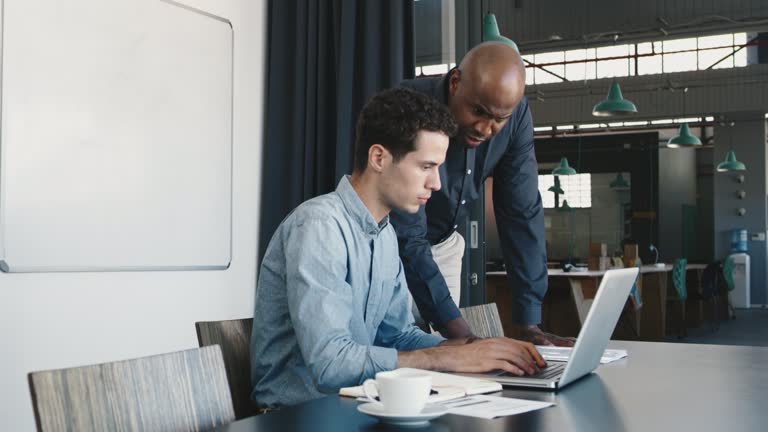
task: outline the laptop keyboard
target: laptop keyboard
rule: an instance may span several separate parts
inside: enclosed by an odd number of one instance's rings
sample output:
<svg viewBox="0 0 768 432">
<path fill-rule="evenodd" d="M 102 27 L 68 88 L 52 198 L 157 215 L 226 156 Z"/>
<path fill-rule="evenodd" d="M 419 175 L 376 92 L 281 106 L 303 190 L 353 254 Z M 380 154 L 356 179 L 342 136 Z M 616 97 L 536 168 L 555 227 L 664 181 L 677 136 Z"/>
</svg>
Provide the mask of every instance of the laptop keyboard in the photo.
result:
<svg viewBox="0 0 768 432">
<path fill-rule="evenodd" d="M 548 366 L 540 370 L 538 374 L 531 375 L 527 375 L 520 377 L 514 374 L 505 371 L 498 376 L 509 376 L 522 378 L 549 379 L 562 373 L 564 368 L 567 363 L 549 363 Z"/>
</svg>

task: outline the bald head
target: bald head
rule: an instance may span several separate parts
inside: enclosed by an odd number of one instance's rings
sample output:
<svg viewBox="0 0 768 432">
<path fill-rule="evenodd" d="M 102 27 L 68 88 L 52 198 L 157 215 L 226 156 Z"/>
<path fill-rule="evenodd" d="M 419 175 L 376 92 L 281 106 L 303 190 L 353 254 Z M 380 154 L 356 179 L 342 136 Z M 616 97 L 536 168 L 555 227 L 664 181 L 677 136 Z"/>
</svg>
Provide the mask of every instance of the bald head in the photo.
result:
<svg viewBox="0 0 768 432">
<path fill-rule="evenodd" d="M 499 42 L 486 42 L 475 47 L 467 53 L 456 70 L 452 71 L 449 80 L 449 106 L 460 127 L 459 139 L 463 139 L 466 145 L 475 147 L 499 132 L 515 109 L 523 96 L 525 84 L 525 66 L 519 53 L 509 45 Z"/>
<path fill-rule="evenodd" d="M 485 42 L 471 49 L 462 60 L 458 68 L 462 75 L 476 87 L 497 87 L 503 91 L 510 91 L 517 87 L 521 87 L 524 91 L 525 79 L 525 66 L 519 53 L 508 45 L 500 42 Z"/>
</svg>

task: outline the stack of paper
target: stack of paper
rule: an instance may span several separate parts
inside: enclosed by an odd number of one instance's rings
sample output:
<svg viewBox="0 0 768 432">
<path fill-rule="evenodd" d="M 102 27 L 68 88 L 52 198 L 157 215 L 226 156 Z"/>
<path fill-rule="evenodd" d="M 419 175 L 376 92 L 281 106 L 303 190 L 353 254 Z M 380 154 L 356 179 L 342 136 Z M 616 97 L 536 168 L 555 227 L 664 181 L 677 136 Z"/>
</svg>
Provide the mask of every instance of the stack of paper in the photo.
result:
<svg viewBox="0 0 768 432">
<path fill-rule="evenodd" d="M 541 346 L 535 346 L 544 359 L 548 361 L 568 361 L 572 351 L 572 347 Z M 600 361 L 601 364 L 606 364 L 618 360 L 627 356 L 628 354 L 626 350 L 616 349 L 606 349 L 603 354 Z"/>
<path fill-rule="evenodd" d="M 444 402 L 439 405 L 445 407 L 448 412 L 452 414 L 484 418 L 490 419 L 503 416 L 515 415 L 552 406 L 555 403 L 501 397 L 495 396 L 477 395 Z"/>
</svg>

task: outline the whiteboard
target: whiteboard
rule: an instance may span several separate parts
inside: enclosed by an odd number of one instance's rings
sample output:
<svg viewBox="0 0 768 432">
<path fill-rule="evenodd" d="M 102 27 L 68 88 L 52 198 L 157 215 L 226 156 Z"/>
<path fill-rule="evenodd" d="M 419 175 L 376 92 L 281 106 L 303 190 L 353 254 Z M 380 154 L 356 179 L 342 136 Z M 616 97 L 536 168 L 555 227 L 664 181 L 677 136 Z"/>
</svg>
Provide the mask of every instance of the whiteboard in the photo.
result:
<svg viewBox="0 0 768 432">
<path fill-rule="evenodd" d="M 0 126 L 0 269 L 7 272 L 181 270 L 226 269 L 231 261 L 232 180 L 233 32 L 230 22 L 176 3 L 155 0 L 3 0 Z"/>
</svg>

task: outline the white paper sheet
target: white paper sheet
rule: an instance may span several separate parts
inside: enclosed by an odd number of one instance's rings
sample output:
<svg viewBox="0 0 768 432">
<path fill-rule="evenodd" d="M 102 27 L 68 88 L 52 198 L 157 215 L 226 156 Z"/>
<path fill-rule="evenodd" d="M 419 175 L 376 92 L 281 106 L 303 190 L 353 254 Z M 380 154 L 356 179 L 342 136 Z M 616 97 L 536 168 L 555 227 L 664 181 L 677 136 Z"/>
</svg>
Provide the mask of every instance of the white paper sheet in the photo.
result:
<svg viewBox="0 0 768 432">
<path fill-rule="evenodd" d="M 535 346 L 544 359 L 548 361 L 568 361 L 572 351 L 571 347 L 538 346 L 537 346 Z M 627 350 L 616 349 L 606 349 L 603 354 L 600 361 L 601 364 L 606 364 L 628 356 Z"/>
<path fill-rule="evenodd" d="M 501 397 L 497 396 L 476 395 L 439 403 L 439 404 L 447 409 L 450 414 L 460 415 L 490 419 L 498 417 L 519 414 L 548 407 L 554 405 L 553 403 Z"/>
</svg>

